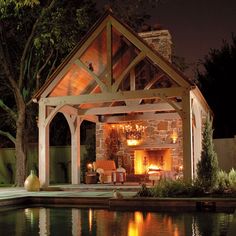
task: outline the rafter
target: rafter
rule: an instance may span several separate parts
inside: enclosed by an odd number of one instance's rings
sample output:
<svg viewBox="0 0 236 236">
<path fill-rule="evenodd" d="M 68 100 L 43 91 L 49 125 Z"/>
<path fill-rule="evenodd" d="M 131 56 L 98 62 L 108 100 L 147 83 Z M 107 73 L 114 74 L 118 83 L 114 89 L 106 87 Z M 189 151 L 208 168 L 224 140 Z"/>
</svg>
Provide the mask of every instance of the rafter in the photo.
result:
<svg viewBox="0 0 236 236">
<path fill-rule="evenodd" d="M 164 74 L 160 74 L 162 75 L 157 76 L 146 85 L 144 89 L 146 90 L 150 89 L 153 85 L 163 77 L 164 77 Z"/>
<path fill-rule="evenodd" d="M 75 62 L 76 64 L 88 72 L 97 83 L 100 87 L 102 91 L 102 92 L 106 92 L 108 89 L 106 85 L 99 79 L 95 73 L 92 73 L 94 72 L 90 70 L 81 60 L 77 59 Z"/>
<path fill-rule="evenodd" d="M 108 70 L 107 77 L 107 81 L 108 89 L 111 90 L 112 80 L 113 76 L 112 69 L 112 29 L 111 24 L 109 21 L 107 24 L 106 30 L 107 28 L 107 72 Z"/>
<path fill-rule="evenodd" d="M 145 54 L 144 52 L 140 52 L 129 65 L 121 74 L 117 79 L 113 85 L 112 87 L 112 91 L 116 92 L 121 82 L 130 71 L 133 68 L 141 61 L 145 58 Z"/>
<path fill-rule="evenodd" d="M 59 67 L 57 71 L 53 74 L 48 83 L 45 83 L 45 85 L 42 89 L 44 89 L 45 86 L 46 88 L 43 92 L 42 91 L 41 97 L 47 97 L 50 93 L 65 75 L 68 71 L 70 67 L 74 62 L 77 59 L 81 57 L 81 56 L 91 44 L 104 29 L 106 27 L 107 21 L 109 19 L 106 19 L 97 26 L 97 27 L 87 39 L 81 42 L 78 48 L 79 48 L 77 52 L 72 52 L 66 59 Z"/>
</svg>

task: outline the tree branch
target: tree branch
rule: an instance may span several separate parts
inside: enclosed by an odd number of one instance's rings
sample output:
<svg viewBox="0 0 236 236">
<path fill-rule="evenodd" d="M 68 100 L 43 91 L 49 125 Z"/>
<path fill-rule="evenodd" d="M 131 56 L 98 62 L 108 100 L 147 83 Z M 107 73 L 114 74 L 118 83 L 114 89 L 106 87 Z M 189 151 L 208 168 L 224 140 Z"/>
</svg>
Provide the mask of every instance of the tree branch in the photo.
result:
<svg viewBox="0 0 236 236">
<path fill-rule="evenodd" d="M 36 76 L 36 92 L 39 88 L 39 82 L 41 75 L 40 75 L 43 70 L 46 66 L 51 58 L 53 54 L 53 49 L 51 50 L 49 55 L 45 61 L 45 62 L 41 67 L 41 69 L 40 67 Z"/>
<path fill-rule="evenodd" d="M 16 138 L 12 136 L 9 132 L 7 132 L 0 130 L 0 135 L 1 135 L 7 138 L 13 142 L 15 145 L 16 143 Z"/>
<path fill-rule="evenodd" d="M 44 9 L 42 10 L 40 15 L 35 22 L 33 26 L 30 34 L 27 40 L 21 57 L 20 64 L 20 74 L 18 84 L 20 90 L 21 90 L 23 82 L 24 76 L 24 65 L 26 57 L 27 54 L 31 44 L 32 44 L 33 38 L 37 27 L 41 20 L 42 20 L 45 13 L 45 12 L 50 10 L 54 5 L 56 1 L 57 0 L 52 0 L 49 6 L 44 10 Z"/>
<path fill-rule="evenodd" d="M 3 102 L 4 101 L 0 99 L 0 107 L 9 114 L 10 114 L 10 115 L 16 122 L 17 118 L 17 114 Z"/>
<path fill-rule="evenodd" d="M 58 49 L 56 52 L 56 55 L 51 67 L 47 76 L 46 80 L 49 78 L 52 73 L 53 69 L 54 71 L 55 66 L 58 56 Z"/>
</svg>

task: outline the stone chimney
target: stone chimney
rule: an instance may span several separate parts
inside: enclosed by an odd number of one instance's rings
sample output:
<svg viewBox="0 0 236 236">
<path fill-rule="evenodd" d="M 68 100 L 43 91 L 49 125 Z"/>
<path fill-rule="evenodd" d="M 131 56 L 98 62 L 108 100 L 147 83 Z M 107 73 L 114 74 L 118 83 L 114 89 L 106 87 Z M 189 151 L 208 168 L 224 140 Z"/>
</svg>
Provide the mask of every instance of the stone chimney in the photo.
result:
<svg viewBox="0 0 236 236">
<path fill-rule="evenodd" d="M 166 59 L 170 62 L 171 62 L 172 50 L 172 43 L 171 36 L 168 30 L 152 30 L 154 31 L 143 32 L 139 33 L 140 38 L 141 37 L 158 52 Z"/>
</svg>

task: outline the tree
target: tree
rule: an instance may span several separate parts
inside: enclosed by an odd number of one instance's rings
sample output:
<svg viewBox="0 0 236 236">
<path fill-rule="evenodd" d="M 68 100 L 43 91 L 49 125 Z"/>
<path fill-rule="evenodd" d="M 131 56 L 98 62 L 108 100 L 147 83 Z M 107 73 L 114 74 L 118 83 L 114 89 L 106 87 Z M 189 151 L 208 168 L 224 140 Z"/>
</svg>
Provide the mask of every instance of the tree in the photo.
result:
<svg viewBox="0 0 236 236">
<path fill-rule="evenodd" d="M 218 169 L 218 164 L 217 155 L 215 151 L 214 152 L 214 147 L 212 138 L 213 134 L 212 123 L 207 117 L 203 134 L 201 158 L 197 164 L 197 182 L 207 191 L 211 190 L 215 187 L 217 183 Z"/>
<path fill-rule="evenodd" d="M 26 150 L 28 142 L 36 142 L 37 138 L 37 128 L 36 124 L 37 112 L 37 106 L 32 104 L 31 97 L 50 76 L 55 69 L 72 49 L 80 40 L 98 17 L 94 1 L 92 0 L 71 1 L 63 0 L 0 0 L 0 87 L 0 135 L 8 139 L 14 144 L 16 151 L 16 175 L 15 182 L 17 186 L 22 186 L 24 182 L 26 173 Z M 135 4 L 135 9 L 132 1 L 121 4 L 116 1 L 110 1 L 114 7 L 117 15 L 133 27 L 140 25 L 148 17 L 143 13 L 138 13 L 143 7 L 142 1 L 138 0 L 139 5 Z M 120 5 L 119 4 L 132 12 L 132 17 L 122 8 L 115 7 Z M 157 2 L 154 0 L 150 0 L 150 2 Z"/>
<path fill-rule="evenodd" d="M 228 138 L 233 137 L 236 133 L 236 117 L 235 112 L 232 112 L 235 106 L 234 101 L 235 101 L 236 73 L 236 37 L 232 34 L 232 42 L 230 43 L 223 41 L 223 46 L 219 49 L 211 49 L 208 55 L 206 56 L 201 64 L 204 70 L 198 70 L 197 74 L 197 78 L 199 82 L 199 86 L 203 94 L 213 111 L 214 115 L 214 119 L 213 124 L 215 129 L 214 136 L 216 138 Z"/>
<path fill-rule="evenodd" d="M 26 173 L 26 150 L 28 138 L 32 138 L 29 134 L 37 134 L 37 132 L 30 132 L 36 129 L 35 117 L 37 116 L 37 110 L 31 101 L 31 97 L 36 91 L 52 73 L 55 68 L 75 45 L 95 20 L 97 15 L 92 1 L 61 1 L 57 0 L 45 1 L 40 1 L 36 0 L 32 1 L 22 0 L 19 1 L 9 0 L 7 1 L 0 1 L 0 69 L 0 77 L 1 89 L 0 98 L 1 120 L 5 120 L 0 126 L 0 134 L 8 138 L 14 143 L 16 151 L 16 177 L 15 182 L 17 186 L 22 186 L 24 182 Z"/>
</svg>

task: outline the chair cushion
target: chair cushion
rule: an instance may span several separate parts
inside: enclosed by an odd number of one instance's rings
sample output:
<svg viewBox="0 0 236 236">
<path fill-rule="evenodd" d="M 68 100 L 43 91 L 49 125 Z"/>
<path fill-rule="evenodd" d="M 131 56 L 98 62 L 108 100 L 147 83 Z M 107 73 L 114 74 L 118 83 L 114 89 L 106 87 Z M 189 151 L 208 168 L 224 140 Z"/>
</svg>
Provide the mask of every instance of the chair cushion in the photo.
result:
<svg viewBox="0 0 236 236">
<path fill-rule="evenodd" d="M 111 171 L 116 170 L 116 166 L 114 161 L 112 160 L 96 160 L 96 169 L 101 168 L 106 172 L 107 171 Z"/>
</svg>

